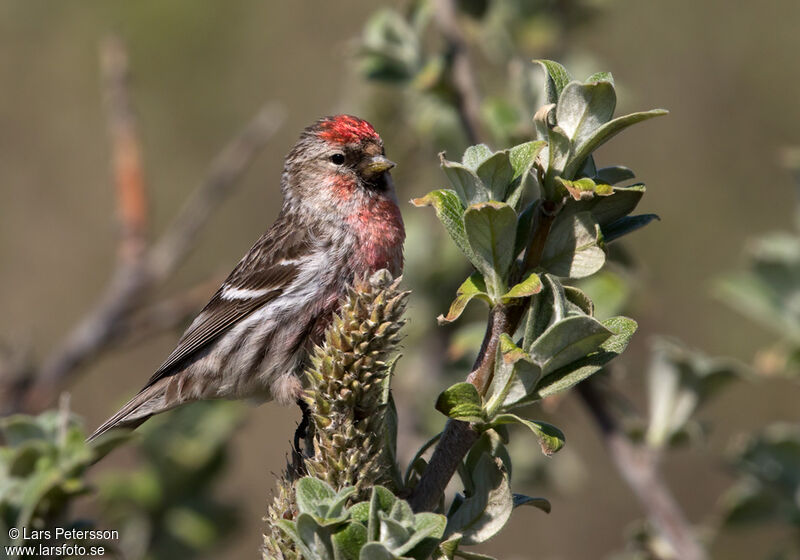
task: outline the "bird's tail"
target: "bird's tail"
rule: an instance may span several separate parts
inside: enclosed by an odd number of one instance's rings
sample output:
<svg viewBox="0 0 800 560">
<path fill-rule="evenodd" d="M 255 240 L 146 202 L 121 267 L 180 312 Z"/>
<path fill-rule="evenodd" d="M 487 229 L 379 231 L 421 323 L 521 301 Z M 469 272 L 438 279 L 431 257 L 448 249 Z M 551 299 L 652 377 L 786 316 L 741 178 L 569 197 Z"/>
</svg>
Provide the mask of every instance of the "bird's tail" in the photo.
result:
<svg viewBox="0 0 800 560">
<path fill-rule="evenodd" d="M 153 415 L 157 413 L 165 411 L 174 406 L 167 406 L 165 402 L 165 387 L 163 383 L 156 383 L 145 388 L 129 401 L 117 412 L 96 429 L 86 440 L 91 441 L 112 429 L 119 428 L 133 429 L 137 427 Z"/>
</svg>

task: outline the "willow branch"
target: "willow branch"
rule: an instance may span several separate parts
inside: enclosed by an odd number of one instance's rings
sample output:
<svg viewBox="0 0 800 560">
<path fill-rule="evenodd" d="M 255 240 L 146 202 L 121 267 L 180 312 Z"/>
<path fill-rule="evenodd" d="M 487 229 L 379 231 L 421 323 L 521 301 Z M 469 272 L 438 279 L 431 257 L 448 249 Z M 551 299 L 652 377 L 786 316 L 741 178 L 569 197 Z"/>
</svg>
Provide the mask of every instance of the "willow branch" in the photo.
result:
<svg viewBox="0 0 800 560">
<path fill-rule="evenodd" d="M 271 102 L 264 105 L 236 136 L 232 139 L 214 159 L 203 180 L 161 237 L 153 247 L 148 257 L 148 272 L 157 280 L 162 280 L 172 273 L 196 244 L 197 237 L 214 211 L 233 191 L 244 173 L 267 142 L 274 136 L 285 120 L 285 110 L 280 106 Z"/>
<path fill-rule="evenodd" d="M 611 413 L 606 398 L 598 390 L 593 379 L 589 379 L 578 385 L 577 391 L 598 426 L 609 454 L 617 469 L 640 503 L 653 527 L 669 544 L 675 553 L 675 557 L 684 560 L 706 560 L 707 555 L 694 536 L 692 529 L 681 509 L 659 472 L 658 463 L 658 455 L 655 450 L 642 445 L 636 445 L 628 438 Z"/>
<path fill-rule="evenodd" d="M 456 5 L 454 0 L 436 0 L 434 8 L 434 15 L 435 21 L 442 35 L 447 43 L 448 53 L 451 59 L 451 77 L 456 99 L 456 107 L 460 121 L 470 144 L 477 144 L 483 136 L 480 115 L 481 99 L 473 66 L 469 56 L 468 47 L 462 30 L 459 25 Z"/>
<path fill-rule="evenodd" d="M 417 512 L 434 510 L 439 503 L 447 485 L 452 478 L 464 457 L 478 438 L 478 434 L 466 421 L 448 420 L 447 424 L 430 460 L 409 499 L 412 509 Z M 484 394 L 489 387 L 494 369 L 495 357 L 500 338 L 504 334 L 512 335 L 516 330 L 528 305 L 509 305 L 499 304 L 492 307 L 481 348 L 467 380 L 477 388 L 480 394 Z M 537 207 L 531 241 L 526 253 L 525 261 L 532 268 L 538 267 L 542 249 L 556 214 L 545 213 L 548 206 L 541 204 Z"/>
</svg>

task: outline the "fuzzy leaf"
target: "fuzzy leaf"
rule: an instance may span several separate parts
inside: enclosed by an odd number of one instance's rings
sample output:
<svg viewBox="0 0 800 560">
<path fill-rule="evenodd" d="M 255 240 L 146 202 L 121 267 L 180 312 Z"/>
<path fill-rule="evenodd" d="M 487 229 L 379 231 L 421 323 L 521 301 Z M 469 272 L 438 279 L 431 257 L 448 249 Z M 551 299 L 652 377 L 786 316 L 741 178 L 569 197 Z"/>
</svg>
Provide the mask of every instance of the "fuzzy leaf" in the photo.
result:
<svg viewBox="0 0 800 560">
<path fill-rule="evenodd" d="M 538 400 L 567 389 L 582 381 L 598 371 L 606 364 L 618 356 L 624 351 L 638 326 L 636 322 L 629 318 L 620 316 L 609 319 L 602 322 L 603 326 L 613 333 L 596 351 L 545 376 L 541 379 L 530 401 Z"/>
<path fill-rule="evenodd" d="M 565 440 L 563 432 L 554 426 L 550 424 L 542 422 L 528 420 L 514 414 L 506 413 L 497 416 L 493 419 L 492 423 L 497 425 L 517 423 L 526 427 L 532 431 L 539 441 L 542 451 L 546 455 L 551 455 L 558 451 L 564 446 Z"/>
<path fill-rule="evenodd" d="M 605 81 L 590 83 L 582 83 L 572 81 L 564 88 L 558 100 L 556 111 L 556 120 L 558 124 L 570 140 L 573 146 L 579 146 L 586 142 L 598 128 L 609 121 L 613 115 L 616 104 L 616 96 L 613 85 L 609 82 Z M 570 174 L 565 177 L 571 179 Z"/>
<path fill-rule="evenodd" d="M 544 187 L 547 198 L 555 200 L 557 196 L 554 183 L 555 177 L 564 175 L 563 171 L 570 153 L 570 142 L 565 132 L 557 125 L 555 120 L 556 106 L 552 104 L 541 107 L 534 116 L 534 122 L 538 139 L 546 141 L 547 145 L 541 151 L 539 157 L 546 164 L 545 183 Z"/>
<path fill-rule="evenodd" d="M 304 477 L 296 483 L 296 499 L 298 506 L 300 512 L 313 514 L 317 512 L 319 506 L 335 498 L 337 494 L 332 487 L 324 481 L 311 477 Z"/>
<path fill-rule="evenodd" d="M 581 313 L 590 316 L 594 316 L 594 304 L 591 298 L 581 290 L 572 286 L 564 286 L 564 291 L 567 301 L 579 309 Z"/>
<path fill-rule="evenodd" d="M 542 282 L 538 275 L 532 271 L 529 271 L 522 280 L 502 296 L 501 301 L 504 303 L 508 303 L 514 299 L 519 298 L 526 298 L 538 293 L 542 290 Z"/>
<path fill-rule="evenodd" d="M 576 171 L 580 169 L 587 157 L 604 143 L 623 130 L 628 127 L 648 119 L 668 114 L 668 111 L 661 109 L 657 109 L 649 111 L 635 113 L 616 118 L 604 124 L 595 130 L 579 145 L 575 149 L 569 163 L 564 170 L 563 176 L 567 178 L 573 177 Z"/>
<path fill-rule="evenodd" d="M 495 366 L 495 373 L 488 394 L 490 395 L 487 410 L 491 413 L 502 407 L 511 405 L 527 397 L 534 389 L 541 375 L 541 369 L 536 365 L 528 354 L 514 343 L 510 336 L 504 334 L 500 337 L 498 353 Z"/>
<path fill-rule="evenodd" d="M 473 171 L 477 171 L 478 167 L 484 162 L 492 156 L 493 152 L 486 144 L 479 144 L 468 147 L 465 151 L 462 157 L 462 165 Z"/>
<path fill-rule="evenodd" d="M 571 198 L 567 199 L 563 209 L 559 214 L 553 227 L 571 219 L 573 215 L 583 212 L 590 212 L 602 228 L 630 214 L 637 206 L 645 192 L 645 187 L 642 183 L 628 187 L 613 187 L 611 196 L 594 197 L 577 201 Z"/>
<path fill-rule="evenodd" d="M 470 383 L 466 382 L 462 382 L 451 386 L 440 394 L 437 400 L 435 408 L 447 416 L 451 418 L 469 422 L 479 422 L 483 420 L 482 401 L 477 389 Z"/>
<path fill-rule="evenodd" d="M 483 276 L 478 272 L 476 272 L 466 279 L 458 289 L 456 298 L 452 303 L 446 316 L 440 315 L 437 319 L 440 324 L 450 323 L 456 320 L 463 312 L 469 302 L 474 298 L 480 299 L 491 305 L 492 301 L 488 294 L 486 293 L 487 289 Z"/>
<path fill-rule="evenodd" d="M 411 201 L 416 207 L 432 206 L 438 218 L 456 245 L 471 262 L 477 258 L 471 248 L 467 239 L 464 223 L 464 207 L 454 192 L 449 190 L 437 190 L 429 193 L 425 196 Z"/>
<path fill-rule="evenodd" d="M 593 352 L 614 333 L 597 320 L 585 315 L 570 316 L 552 325 L 534 342 L 529 350 L 530 354 L 534 361 L 542 367 L 543 376 L 546 376 L 558 369 L 579 359 Z"/>
<path fill-rule="evenodd" d="M 475 492 L 465 499 L 455 512 L 449 516 L 446 535 L 458 533 L 462 535 L 461 544 L 466 545 L 478 544 L 491 538 L 501 530 L 510 516 L 513 508 L 513 499 L 510 489 L 507 473 L 500 459 L 482 454 L 471 476 L 475 486 Z"/>
<path fill-rule="evenodd" d="M 490 192 L 484 187 L 483 183 L 475 171 L 459 163 L 448 161 L 442 152 L 440 155 L 440 164 L 463 205 L 468 205 L 480 202 L 484 202 L 490 199 Z"/>
<path fill-rule="evenodd" d="M 331 536 L 334 550 L 334 556 L 336 560 L 359 560 L 359 552 L 367 541 L 367 529 L 363 524 L 356 522 L 351 522 L 346 525 L 344 529 L 338 531 Z"/>
<path fill-rule="evenodd" d="M 447 523 L 447 519 L 444 515 L 432 513 L 424 512 L 414 515 L 413 526 L 414 532 L 408 540 L 400 548 L 393 550 L 397 554 L 404 554 L 417 559 L 423 560 L 429 557 L 435 548 L 444 533 Z"/>
<path fill-rule="evenodd" d="M 379 540 L 380 530 L 380 519 L 382 515 L 388 515 L 397 499 L 389 490 L 381 486 L 374 486 L 369 504 L 368 517 L 365 522 L 360 515 L 356 516 L 356 512 L 352 512 L 353 518 L 367 524 L 368 534 L 368 540 L 373 541 Z"/>
<path fill-rule="evenodd" d="M 317 558 L 311 550 L 305 543 L 298 530 L 296 523 L 282 519 L 278 519 L 274 521 L 278 528 L 282 530 L 293 542 L 304 556 L 308 558 Z"/>
<path fill-rule="evenodd" d="M 603 81 L 611 83 L 613 86 L 614 82 L 613 77 L 610 72 L 598 72 L 589 76 L 586 80 L 586 82 L 596 82 Z"/>
<path fill-rule="evenodd" d="M 505 201 L 506 195 L 514 174 L 514 170 L 509 159 L 509 155 L 508 151 L 498 151 L 481 164 L 477 169 L 477 174 L 485 186 L 491 194 L 491 200 L 500 201 Z"/>
<path fill-rule="evenodd" d="M 541 141 L 531 141 L 512 147 L 509 152 L 509 159 L 514 172 L 512 179 L 516 179 L 521 176 L 531 168 L 538 154 L 545 146 L 547 142 Z"/>
<path fill-rule="evenodd" d="M 503 292 L 503 280 L 514 258 L 514 245 L 516 230 L 516 214 L 512 208 L 506 204 L 499 202 L 488 202 L 471 205 L 464 214 L 464 223 L 470 247 L 475 256 L 473 264 L 479 271 L 483 273 L 489 295 L 494 298 L 500 296 Z"/>
<path fill-rule="evenodd" d="M 602 248 L 603 240 L 599 225 L 589 212 L 581 212 L 568 219 L 555 224 L 547 240 L 542 256 L 541 268 L 554 275 L 574 279 L 586 277 L 598 271 L 605 262 L 605 253 Z"/>
<path fill-rule="evenodd" d="M 532 298 L 532 304 L 528 313 L 525 328 L 523 342 L 523 349 L 529 350 L 534 341 L 551 325 L 566 317 L 568 313 L 568 306 L 564 288 L 558 280 L 549 274 L 545 274 L 541 277 L 543 281 L 543 288 L 541 292 Z"/>
<path fill-rule="evenodd" d="M 559 63 L 553 61 L 542 59 L 532 61 L 541 65 L 545 73 L 546 78 L 545 85 L 545 91 L 548 103 L 556 103 L 564 88 L 571 80 L 571 77 L 567 70 Z"/>
<path fill-rule="evenodd" d="M 361 549 L 360 553 L 359 560 L 399 560 L 397 556 L 390 551 L 387 547 L 380 543 L 376 542 L 369 542 Z"/>
</svg>

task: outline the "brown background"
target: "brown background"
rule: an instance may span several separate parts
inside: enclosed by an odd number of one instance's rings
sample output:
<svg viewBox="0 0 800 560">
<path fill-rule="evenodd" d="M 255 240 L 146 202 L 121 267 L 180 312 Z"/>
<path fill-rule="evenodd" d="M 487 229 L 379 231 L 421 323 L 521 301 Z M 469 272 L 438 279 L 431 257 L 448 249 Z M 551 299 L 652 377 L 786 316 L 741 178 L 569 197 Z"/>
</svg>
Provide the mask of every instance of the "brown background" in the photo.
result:
<svg viewBox="0 0 800 560">
<path fill-rule="evenodd" d="M 109 30 L 119 31 L 129 45 L 135 77 L 134 91 L 153 206 L 154 230 L 158 231 L 202 176 L 211 157 L 264 100 L 274 99 L 287 107 L 288 121 L 249 173 L 241 189 L 214 218 L 192 256 L 166 291 L 179 290 L 212 273 L 226 273 L 275 216 L 279 206 L 278 180 L 281 161 L 300 129 L 320 115 L 343 111 L 362 112 L 364 86 L 350 64 L 352 41 L 377 2 L 141 1 L 48 2 L 37 0 L 6 0 L 0 3 L 0 194 L 0 338 L 16 345 L 30 343 L 41 356 L 94 300 L 106 281 L 114 259 L 115 229 L 108 149 L 97 65 L 97 41 Z M 767 230 L 791 227 L 794 201 L 789 175 L 778 166 L 778 148 L 800 142 L 799 3 L 790 0 L 757 2 L 611 1 L 592 25 L 568 36 L 583 65 L 614 71 L 623 110 L 669 107 L 672 115 L 634 128 L 600 152 L 601 162 L 629 164 L 650 187 L 642 209 L 660 214 L 663 219 L 637 235 L 629 246 L 643 268 L 634 314 L 642 327 L 626 360 L 632 394 L 637 396 L 648 335 L 672 334 L 712 354 L 731 355 L 747 362 L 772 337 L 709 297 L 709 283 L 715 275 L 736 266 L 746 238 Z M 484 548 L 500 558 L 530 558 L 529 545 L 539 549 L 538 559 L 601 559 L 621 546 L 623 528 L 640 514 L 637 505 L 612 468 L 581 406 L 568 397 L 553 420 L 567 433 L 569 451 L 551 458 L 553 465 L 578 482 L 561 487 L 523 489 L 552 498 L 554 512 L 547 517 L 532 509 L 516 513 L 506 533 Z M 797 390 L 784 383 L 764 383 L 731 389 L 700 414 L 715 426 L 705 445 L 671 454 L 666 465 L 669 479 L 692 521 L 704 522 L 716 498 L 730 483 L 721 455 L 731 436 L 777 419 L 797 420 Z M 220 491 L 243 506 L 249 522 L 222 557 L 251 558 L 260 542 L 260 525 L 275 472 L 280 469 L 297 412 L 266 405 L 253 411 L 233 443 L 233 461 Z M 73 406 L 93 427 L 140 386 L 171 348 L 177 336 L 169 333 L 138 347 L 98 360 L 73 389 Z M 434 150 L 419 169 L 403 169 L 402 159 L 395 175 L 403 201 L 442 184 Z M 714 547 L 716 559 L 756 558 L 776 533 L 762 530 L 725 536 Z M 404 122 L 381 123 L 402 136 Z M 405 214 L 422 211 L 403 205 Z"/>
</svg>

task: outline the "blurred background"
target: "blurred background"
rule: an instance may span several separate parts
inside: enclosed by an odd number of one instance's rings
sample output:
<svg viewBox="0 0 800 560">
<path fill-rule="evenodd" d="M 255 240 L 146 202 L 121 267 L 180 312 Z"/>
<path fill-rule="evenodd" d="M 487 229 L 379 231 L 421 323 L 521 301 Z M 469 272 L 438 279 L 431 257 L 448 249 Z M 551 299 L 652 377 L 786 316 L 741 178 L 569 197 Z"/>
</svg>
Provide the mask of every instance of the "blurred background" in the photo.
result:
<svg viewBox="0 0 800 560">
<path fill-rule="evenodd" d="M 220 3 L 172 0 L 57 2 L 6 0 L 0 4 L 0 274 L 0 339 L 11 349 L 29 348 L 32 362 L 42 359 L 99 298 L 113 271 L 117 249 L 115 197 L 98 53 L 98 43 L 112 31 L 126 44 L 130 60 L 130 93 L 136 114 L 149 199 L 151 236 L 157 237 L 205 175 L 214 156 L 269 100 L 281 106 L 286 118 L 229 197 L 212 215 L 185 263 L 149 297 L 155 301 L 192 289 L 212 295 L 214 278 L 224 276 L 278 214 L 282 160 L 302 129 L 320 116 L 347 111 L 369 119 L 383 135 L 401 202 L 445 185 L 436 153 L 447 148 L 455 160 L 467 144 L 464 138 L 443 133 L 454 124 L 446 114 L 423 118 L 398 109 L 402 91 L 366 77 L 359 47 L 365 25 L 381 6 L 403 9 L 401 2 L 285 3 L 236 0 Z M 635 406 L 645 409 L 645 377 L 651 336 L 671 335 L 710 355 L 731 357 L 748 364 L 779 335 L 736 313 L 713 296 L 713 279 L 741 266 L 747 241 L 771 230 L 792 230 L 795 216 L 795 194 L 791 174 L 781 163 L 781 150 L 800 143 L 800 79 L 798 73 L 800 3 L 784 0 L 750 3 L 670 1 L 596 0 L 588 3 L 528 2 L 538 13 L 514 36 L 518 58 L 557 58 L 579 78 L 604 69 L 613 72 L 619 94 L 618 113 L 664 107 L 672 114 L 633 128 L 599 151 L 597 163 L 629 165 L 649 187 L 640 209 L 662 217 L 625 244 L 635 275 L 628 312 L 641 326 L 620 365 L 622 390 Z M 481 548 L 502 559 L 530 558 L 530 542 L 536 542 L 537 558 L 570 560 L 606 558 L 623 549 L 629 524 L 642 517 L 639 506 L 614 469 L 590 419 L 574 396 L 568 395 L 539 414 L 566 432 L 567 448 L 547 461 L 548 476 L 530 475 L 521 491 L 550 498 L 554 511 L 547 517 L 531 509 L 516 513 L 505 533 Z M 445 243 L 424 243 L 438 226 L 428 211 L 401 204 L 408 228 L 406 281 L 422 293 L 411 297 L 412 326 L 394 386 L 402 409 L 414 412 L 400 419 L 406 453 L 442 423 L 431 411 L 433 396 L 463 373 L 464 359 L 445 333 L 426 343 L 467 270 Z M 701 441 L 668 453 L 663 468 L 690 521 L 702 524 L 712 517 L 716 502 L 737 477 L 724 460 L 732 438 L 778 421 L 797 421 L 799 388 L 787 379 L 734 384 L 700 411 L 698 419 L 710 427 Z M 236 518 L 209 554 L 225 558 L 253 558 L 261 542 L 262 519 L 300 413 L 296 409 L 244 406 L 239 427 L 226 415 L 231 426 L 226 459 L 213 489 L 215 500 L 237 510 Z M 92 429 L 137 391 L 172 348 L 183 324 L 105 353 L 87 364 L 70 388 L 72 408 Z M 712 544 L 713 558 L 754 558 L 787 532 L 778 525 L 722 533 Z M 91 480 L 101 479 L 106 471 L 132 468 L 142 459 L 126 447 L 92 469 Z M 476 53 L 482 91 L 496 91 L 491 57 Z M 452 267 L 440 281 L 431 276 L 435 261 Z M 90 494 L 78 506 L 90 516 L 97 506 Z M 519 464 L 536 461 L 521 444 Z M 432 367 L 439 376 L 426 379 L 421 367 Z"/>
</svg>

